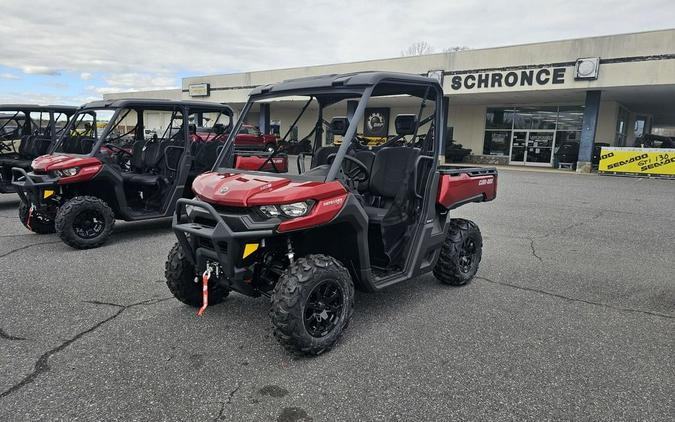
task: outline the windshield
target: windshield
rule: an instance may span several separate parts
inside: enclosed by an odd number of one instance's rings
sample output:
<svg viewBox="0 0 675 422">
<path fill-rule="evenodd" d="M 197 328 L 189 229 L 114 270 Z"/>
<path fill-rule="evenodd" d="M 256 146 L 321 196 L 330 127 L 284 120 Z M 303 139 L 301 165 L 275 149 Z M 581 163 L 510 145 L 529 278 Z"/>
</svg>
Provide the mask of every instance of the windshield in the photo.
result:
<svg viewBox="0 0 675 422">
<path fill-rule="evenodd" d="M 63 133 L 55 147 L 54 152 L 77 154 L 89 154 L 96 143 L 115 114 L 116 109 L 88 109 L 80 111 L 73 116 L 72 122 Z"/>
<path fill-rule="evenodd" d="M 367 98 L 361 91 L 349 90 L 303 95 L 252 98 L 244 109 L 236 127 L 237 132 L 228 139 L 235 146 L 219 156 L 218 169 L 236 168 L 271 174 L 285 173 L 290 176 L 305 176 L 314 180 L 326 180 L 330 173 L 339 178 L 349 173 L 359 173 L 353 168 L 363 161 L 368 170 L 373 160 L 372 156 L 381 148 L 394 146 L 425 147 L 427 152 L 433 151 L 433 142 L 428 146 L 423 145 L 425 139 L 432 141 L 436 109 L 434 100 L 420 98 L 419 87 L 413 94 L 404 94 L 407 88 L 403 87 L 392 95 L 392 87 L 386 87 Z M 355 134 L 347 143 L 346 159 L 339 159 L 338 150 L 351 131 Z M 398 131 L 396 120 L 411 122 L 407 130 Z M 261 146 L 274 141 L 273 151 L 262 150 Z M 357 108 L 361 109 L 358 119 L 354 118 Z M 286 167 L 280 165 L 284 159 L 287 163 Z M 243 162 L 256 164 L 243 166 Z M 336 159 L 340 161 L 331 169 Z M 256 157 L 258 161 L 251 161 L 251 157 Z M 358 175 L 357 179 L 362 179 L 365 175 Z"/>
</svg>

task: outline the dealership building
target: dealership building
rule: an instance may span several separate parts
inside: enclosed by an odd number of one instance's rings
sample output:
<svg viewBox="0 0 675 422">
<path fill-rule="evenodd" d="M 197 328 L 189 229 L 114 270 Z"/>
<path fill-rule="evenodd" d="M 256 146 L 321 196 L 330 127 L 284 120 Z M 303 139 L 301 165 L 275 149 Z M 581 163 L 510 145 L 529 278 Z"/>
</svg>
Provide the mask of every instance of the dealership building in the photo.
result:
<svg viewBox="0 0 675 422">
<path fill-rule="evenodd" d="M 227 103 L 237 112 L 243 108 L 249 92 L 255 87 L 288 79 L 325 74 L 337 74 L 373 70 L 414 73 L 439 79 L 449 100 L 448 121 L 454 141 L 473 151 L 466 159 L 471 162 L 510 165 L 552 167 L 555 163 L 555 151 L 565 143 L 578 143 L 579 172 L 588 170 L 593 143 L 604 143 L 614 146 L 632 146 L 641 135 L 651 133 L 675 136 L 675 29 L 614 35 L 387 59 L 217 75 L 197 76 L 184 78 L 180 89 L 109 94 L 106 99 L 127 98 L 199 99 Z M 288 108 L 287 117 L 271 121 L 283 134 L 306 102 L 292 99 L 278 105 Z M 401 98 L 401 103 L 391 107 L 391 115 L 417 112 Z M 247 121 L 269 131 L 263 110 Z M 299 122 L 299 133 L 310 133 L 314 119 L 308 116 Z M 388 124 L 393 135 L 393 117 Z"/>
</svg>

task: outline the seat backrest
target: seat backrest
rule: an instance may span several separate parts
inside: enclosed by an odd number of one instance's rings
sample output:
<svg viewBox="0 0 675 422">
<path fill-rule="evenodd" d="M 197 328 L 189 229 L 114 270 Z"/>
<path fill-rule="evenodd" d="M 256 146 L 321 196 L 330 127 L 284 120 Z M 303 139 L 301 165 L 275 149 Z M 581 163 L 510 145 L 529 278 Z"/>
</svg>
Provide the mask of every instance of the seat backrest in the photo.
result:
<svg viewBox="0 0 675 422">
<path fill-rule="evenodd" d="M 414 135 L 417 124 L 417 119 L 415 115 L 411 114 L 399 114 L 395 119 L 395 127 L 397 135 L 403 135 L 401 136 L 410 135 Z"/>
<path fill-rule="evenodd" d="M 21 157 L 30 158 L 32 149 L 33 141 L 33 136 L 29 135 L 26 135 L 21 137 L 21 141 L 19 147 L 18 152 Z"/>
<path fill-rule="evenodd" d="M 218 149 L 222 144 L 214 140 L 209 140 L 211 141 L 202 142 L 203 145 L 200 148 L 198 152 L 195 156 L 195 168 L 202 171 L 210 170 L 214 163 L 217 157 Z"/>
<path fill-rule="evenodd" d="M 330 125 L 330 129 L 333 134 L 339 136 L 344 136 L 346 133 L 349 126 L 349 121 L 347 117 L 341 117 L 335 117 L 331 120 Z"/>
<path fill-rule="evenodd" d="M 86 154 L 90 153 L 96 142 L 97 141 L 93 138 L 88 137 L 84 137 L 80 139 L 80 140 L 77 153 L 80 154 Z"/>
<path fill-rule="evenodd" d="M 416 160 L 419 155 L 420 150 L 416 148 L 404 147 L 386 147 L 379 150 L 375 156 L 372 166 L 369 186 L 369 190 L 373 195 L 380 196 L 384 198 L 394 198 L 404 185 L 412 172 Z"/>
<path fill-rule="evenodd" d="M 143 167 L 145 171 L 153 169 L 157 169 L 159 162 L 162 157 L 162 142 L 158 140 L 151 140 L 146 142 L 142 149 L 142 157 Z"/>
<path fill-rule="evenodd" d="M 34 139 L 33 152 L 34 156 L 36 157 L 47 154 L 51 143 L 51 139 L 49 138 L 42 137 Z"/>
<path fill-rule="evenodd" d="M 322 147 L 317 150 L 312 158 L 311 166 L 312 168 L 320 165 L 327 164 L 328 156 L 337 152 L 340 147 L 331 145 L 332 146 L 328 146 Z"/>
<path fill-rule="evenodd" d="M 145 140 L 138 140 L 133 143 L 132 149 L 132 154 L 130 158 L 130 162 L 132 170 L 137 171 L 142 171 L 144 166 L 143 163 L 143 147 L 145 144 Z"/>
</svg>

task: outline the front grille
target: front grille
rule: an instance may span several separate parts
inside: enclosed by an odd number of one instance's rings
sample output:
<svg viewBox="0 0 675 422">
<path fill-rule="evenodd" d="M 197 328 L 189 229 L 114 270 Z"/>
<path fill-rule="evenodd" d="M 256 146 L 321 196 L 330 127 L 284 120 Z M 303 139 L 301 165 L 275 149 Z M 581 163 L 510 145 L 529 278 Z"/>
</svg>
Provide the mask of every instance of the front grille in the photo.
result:
<svg viewBox="0 0 675 422">
<path fill-rule="evenodd" d="M 216 221 L 210 218 L 201 216 L 195 216 L 194 221 L 196 223 L 210 228 L 214 228 L 216 225 Z"/>
<path fill-rule="evenodd" d="M 215 250 L 214 243 L 211 239 L 205 237 L 197 236 L 196 247 L 198 248 L 202 248 L 210 250 Z M 221 242 L 217 242 L 218 247 L 222 253 L 227 253 L 228 249 L 228 243 L 224 241 L 219 241 Z"/>
<path fill-rule="evenodd" d="M 214 208 L 219 214 L 236 215 L 241 215 L 249 213 L 250 209 L 245 207 L 224 206 L 220 205 L 215 205 Z"/>
</svg>

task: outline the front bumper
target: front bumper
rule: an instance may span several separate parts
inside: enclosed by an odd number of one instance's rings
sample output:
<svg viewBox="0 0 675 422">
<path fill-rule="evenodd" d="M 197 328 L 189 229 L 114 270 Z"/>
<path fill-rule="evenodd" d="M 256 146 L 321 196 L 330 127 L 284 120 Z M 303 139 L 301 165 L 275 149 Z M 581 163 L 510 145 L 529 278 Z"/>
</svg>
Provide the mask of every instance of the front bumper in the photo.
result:
<svg viewBox="0 0 675 422">
<path fill-rule="evenodd" d="M 265 239 L 274 236 L 278 222 L 275 218 L 267 221 L 256 221 L 247 213 L 248 209 L 243 209 L 238 213 L 217 211 L 211 204 L 201 201 L 181 198 L 177 201 L 172 226 L 186 258 L 192 263 L 199 272 L 203 271 L 209 261 L 219 263 L 222 274 L 221 281 L 227 282 L 228 287 L 241 293 L 256 296 L 258 294 L 250 283 L 253 274 L 252 265 L 245 265 L 243 258 L 244 247 L 248 243 L 260 243 Z M 188 216 L 187 207 L 192 207 Z"/>
<path fill-rule="evenodd" d="M 57 192 L 60 190 L 59 179 L 48 175 L 37 175 L 33 173 L 27 173 L 23 168 L 14 167 L 12 170 L 12 183 L 20 197 L 24 202 L 35 205 L 38 208 L 47 205 L 44 193 L 47 191 Z"/>
</svg>

